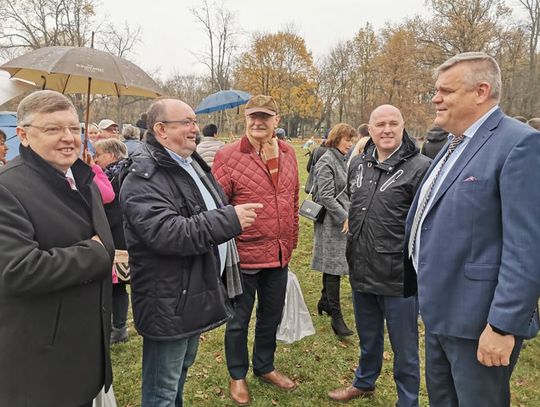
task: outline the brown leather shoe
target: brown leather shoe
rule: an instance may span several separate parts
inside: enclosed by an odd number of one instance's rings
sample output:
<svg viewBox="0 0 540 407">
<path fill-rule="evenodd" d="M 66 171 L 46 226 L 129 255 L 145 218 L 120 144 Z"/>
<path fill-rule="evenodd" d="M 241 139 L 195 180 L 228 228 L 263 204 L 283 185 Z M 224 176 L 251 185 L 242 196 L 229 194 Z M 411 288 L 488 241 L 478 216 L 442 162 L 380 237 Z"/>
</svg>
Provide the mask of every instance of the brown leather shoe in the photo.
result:
<svg viewBox="0 0 540 407">
<path fill-rule="evenodd" d="M 358 398 L 365 397 L 369 397 L 373 395 L 375 390 L 373 389 L 369 390 L 365 390 L 357 388 L 353 386 L 348 386 L 348 387 L 336 389 L 328 393 L 329 398 L 335 401 L 341 402 L 345 403 L 353 399 Z"/>
<path fill-rule="evenodd" d="M 288 377 L 281 373 L 276 370 L 274 370 L 266 374 L 259 376 L 262 380 L 275 386 L 283 390 L 289 391 L 293 391 L 298 386 L 295 382 Z"/>
<path fill-rule="evenodd" d="M 230 397 L 237 405 L 242 406 L 246 406 L 250 404 L 250 397 L 249 390 L 245 379 L 234 380 L 236 379 L 230 379 Z"/>
</svg>

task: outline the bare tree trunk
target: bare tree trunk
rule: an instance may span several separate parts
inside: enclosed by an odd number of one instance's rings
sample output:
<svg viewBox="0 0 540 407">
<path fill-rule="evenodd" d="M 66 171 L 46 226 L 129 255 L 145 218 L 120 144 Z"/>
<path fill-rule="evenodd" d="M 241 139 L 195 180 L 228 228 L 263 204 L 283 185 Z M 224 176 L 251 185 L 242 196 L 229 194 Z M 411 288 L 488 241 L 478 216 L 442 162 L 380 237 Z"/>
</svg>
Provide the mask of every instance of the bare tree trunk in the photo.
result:
<svg viewBox="0 0 540 407">
<path fill-rule="evenodd" d="M 524 114 L 528 117 L 534 113 L 534 105 L 537 98 L 536 92 L 537 86 L 536 76 L 537 58 L 537 48 L 540 31 L 540 0 L 519 0 L 520 4 L 524 7 L 528 14 L 530 19 L 528 25 L 530 33 L 529 34 L 529 56 L 528 79 L 528 89 L 525 108 L 521 114 Z"/>
</svg>

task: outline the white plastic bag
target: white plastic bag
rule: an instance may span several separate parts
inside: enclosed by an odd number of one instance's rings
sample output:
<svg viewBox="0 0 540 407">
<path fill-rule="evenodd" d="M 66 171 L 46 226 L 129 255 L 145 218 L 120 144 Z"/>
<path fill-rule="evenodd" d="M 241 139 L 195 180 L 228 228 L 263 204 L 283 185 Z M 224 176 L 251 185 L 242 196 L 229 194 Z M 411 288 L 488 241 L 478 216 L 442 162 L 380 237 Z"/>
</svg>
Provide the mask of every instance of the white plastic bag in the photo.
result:
<svg viewBox="0 0 540 407">
<path fill-rule="evenodd" d="M 117 407 L 113 390 L 112 385 L 111 386 L 108 392 L 105 392 L 103 387 L 101 390 L 98 394 L 93 401 L 93 407 Z"/>
<path fill-rule="evenodd" d="M 293 272 L 289 270 L 285 301 L 282 318 L 277 333 L 277 339 L 286 343 L 292 343 L 315 333 L 315 330 L 308 310 L 304 301 L 300 285 L 296 276 Z"/>
</svg>

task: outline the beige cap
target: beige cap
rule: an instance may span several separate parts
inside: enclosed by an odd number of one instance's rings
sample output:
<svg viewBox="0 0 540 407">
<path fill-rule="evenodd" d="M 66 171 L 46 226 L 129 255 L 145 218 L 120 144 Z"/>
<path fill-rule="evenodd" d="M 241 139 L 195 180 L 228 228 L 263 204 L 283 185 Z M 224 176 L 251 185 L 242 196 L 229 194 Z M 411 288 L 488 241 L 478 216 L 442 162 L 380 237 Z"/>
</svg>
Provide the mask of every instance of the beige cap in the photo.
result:
<svg viewBox="0 0 540 407">
<path fill-rule="evenodd" d="M 108 119 L 105 119 L 101 120 L 98 126 L 99 129 L 102 130 L 106 129 L 111 126 L 114 125 L 118 127 L 118 125 L 112 120 Z"/>
<path fill-rule="evenodd" d="M 271 96 L 263 95 L 258 95 L 251 98 L 246 105 L 245 114 L 248 115 L 259 112 L 265 113 L 276 117 L 278 111 L 278 107 L 276 102 Z"/>
</svg>

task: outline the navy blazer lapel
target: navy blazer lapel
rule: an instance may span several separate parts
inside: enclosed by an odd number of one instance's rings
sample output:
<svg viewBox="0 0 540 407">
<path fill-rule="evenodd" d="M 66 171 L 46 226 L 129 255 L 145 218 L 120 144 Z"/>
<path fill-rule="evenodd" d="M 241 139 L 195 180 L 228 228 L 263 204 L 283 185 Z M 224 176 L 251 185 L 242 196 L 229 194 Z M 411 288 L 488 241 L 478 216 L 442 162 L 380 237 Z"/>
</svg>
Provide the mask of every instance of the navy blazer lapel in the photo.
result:
<svg viewBox="0 0 540 407">
<path fill-rule="evenodd" d="M 445 178 L 431 204 L 428 212 L 434 207 L 438 201 L 455 181 L 464 168 L 475 155 L 478 151 L 490 137 L 504 115 L 500 109 L 498 109 L 493 112 L 477 131 L 465 148 L 461 155 Z"/>
<path fill-rule="evenodd" d="M 406 239 L 408 239 L 410 231 L 416 211 L 421 191 L 425 183 L 434 169 L 442 158 L 446 153 L 449 145 L 449 141 L 441 148 L 441 149 L 435 157 L 431 163 L 418 188 L 408 213 L 405 226 L 405 233 Z"/>
</svg>

